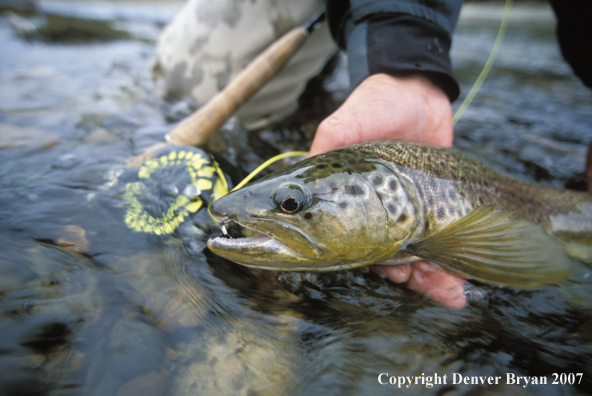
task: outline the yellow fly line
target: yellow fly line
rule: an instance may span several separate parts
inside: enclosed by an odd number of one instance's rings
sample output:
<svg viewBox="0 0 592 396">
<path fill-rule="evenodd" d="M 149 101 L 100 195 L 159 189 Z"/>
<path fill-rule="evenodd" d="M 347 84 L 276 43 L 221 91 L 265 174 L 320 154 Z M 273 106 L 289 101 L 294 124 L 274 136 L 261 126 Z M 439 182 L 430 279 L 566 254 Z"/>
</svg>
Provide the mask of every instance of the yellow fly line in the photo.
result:
<svg viewBox="0 0 592 396">
<path fill-rule="evenodd" d="M 259 173 L 264 169 L 273 163 L 282 159 L 293 156 L 302 156 L 306 157 L 308 154 L 308 152 L 300 151 L 294 151 L 292 152 L 288 152 L 277 155 L 268 160 L 258 167 L 252 172 L 243 180 L 235 187 L 234 187 L 232 191 L 236 190 L 243 187 L 247 183 L 252 179 Z"/>
<path fill-rule="evenodd" d="M 481 72 L 470 91 L 456 112 L 453 117 L 453 125 L 456 125 L 476 95 L 492 68 L 497 57 L 506 32 L 507 27 L 509 20 L 509 16 L 512 5 L 512 0 L 506 0 L 503 16 L 497 36 L 490 54 Z"/>
</svg>

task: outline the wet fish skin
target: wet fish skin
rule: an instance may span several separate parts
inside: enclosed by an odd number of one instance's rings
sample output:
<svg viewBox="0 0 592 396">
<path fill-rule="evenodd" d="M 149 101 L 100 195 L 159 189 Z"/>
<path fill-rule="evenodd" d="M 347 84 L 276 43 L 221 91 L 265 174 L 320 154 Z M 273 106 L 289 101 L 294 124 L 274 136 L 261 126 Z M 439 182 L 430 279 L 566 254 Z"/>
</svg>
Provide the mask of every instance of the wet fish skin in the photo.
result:
<svg viewBox="0 0 592 396">
<path fill-rule="evenodd" d="M 244 265 L 268 269 L 313 271 L 343 269 L 379 263 L 397 263 L 402 254 L 428 259 L 485 282 L 528 287 L 557 281 L 569 275 L 574 267 L 570 256 L 582 261 L 592 261 L 592 243 L 585 238 L 592 231 L 592 196 L 522 183 L 503 176 L 490 168 L 453 151 L 399 142 L 373 142 L 349 147 L 313 157 L 264 178 L 215 202 L 210 209 L 213 215 L 262 232 L 272 238 L 230 240 L 217 238 L 209 241 L 208 246 L 215 253 Z"/>
<path fill-rule="evenodd" d="M 392 162 L 396 170 L 406 177 L 413 180 L 424 209 L 426 221 L 424 235 L 427 236 L 480 206 L 493 205 L 498 209 L 512 211 L 515 217 L 527 218 L 540 225 L 549 233 L 555 235 L 567 246 L 571 243 L 577 241 L 585 246 L 586 254 L 579 254 L 568 247 L 568 251 L 575 259 L 592 264 L 592 194 L 552 188 L 521 182 L 506 176 L 479 162 L 452 150 L 435 148 L 406 143 L 381 142 L 381 143 L 358 145 L 356 149 Z"/>
</svg>

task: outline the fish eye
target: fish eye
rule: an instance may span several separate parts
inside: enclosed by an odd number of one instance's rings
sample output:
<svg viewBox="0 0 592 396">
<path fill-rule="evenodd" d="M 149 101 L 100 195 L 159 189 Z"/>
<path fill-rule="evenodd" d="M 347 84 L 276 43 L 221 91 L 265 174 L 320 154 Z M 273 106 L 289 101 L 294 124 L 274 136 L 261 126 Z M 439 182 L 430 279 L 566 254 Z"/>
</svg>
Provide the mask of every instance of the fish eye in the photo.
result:
<svg viewBox="0 0 592 396">
<path fill-rule="evenodd" d="M 287 197 L 281 202 L 280 207 L 283 211 L 289 213 L 293 213 L 297 211 L 300 208 L 301 204 L 296 198 L 292 197 L 288 196 L 290 197 Z"/>
<path fill-rule="evenodd" d="M 282 212 L 287 213 L 294 213 L 298 211 L 304 207 L 306 199 L 306 195 L 299 185 L 283 185 L 278 187 L 273 196 L 273 199 L 276 205 Z"/>
</svg>

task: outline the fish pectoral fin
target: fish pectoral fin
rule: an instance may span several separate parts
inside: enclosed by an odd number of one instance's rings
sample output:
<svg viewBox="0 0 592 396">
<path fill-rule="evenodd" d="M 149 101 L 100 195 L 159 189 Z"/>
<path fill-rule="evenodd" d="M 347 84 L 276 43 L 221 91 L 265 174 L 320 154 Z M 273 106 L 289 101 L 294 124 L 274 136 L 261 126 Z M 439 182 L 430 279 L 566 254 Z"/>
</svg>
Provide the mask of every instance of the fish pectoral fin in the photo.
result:
<svg viewBox="0 0 592 396">
<path fill-rule="evenodd" d="M 568 256 L 560 242 L 548 233 L 539 225 L 529 220 L 512 217 L 513 212 L 498 209 L 493 205 L 479 207 L 423 240 L 406 246 L 407 252 L 436 263 L 485 283 L 519 287 L 533 287 L 562 280 L 571 274 L 575 267 L 574 263 Z"/>
</svg>

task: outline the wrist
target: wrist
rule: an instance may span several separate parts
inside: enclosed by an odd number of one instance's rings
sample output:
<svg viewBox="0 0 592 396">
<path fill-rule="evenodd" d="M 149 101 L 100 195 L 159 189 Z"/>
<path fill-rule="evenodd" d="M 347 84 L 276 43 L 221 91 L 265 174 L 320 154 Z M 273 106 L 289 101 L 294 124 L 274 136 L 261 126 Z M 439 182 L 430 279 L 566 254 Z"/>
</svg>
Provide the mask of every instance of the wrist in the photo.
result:
<svg viewBox="0 0 592 396">
<path fill-rule="evenodd" d="M 358 86 L 366 77 L 376 74 L 383 73 L 394 76 L 417 74 L 425 75 L 447 95 L 451 102 L 459 96 L 459 88 L 452 71 L 449 55 L 451 40 L 449 31 L 437 24 L 416 16 L 408 15 L 401 13 L 387 13 L 374 15 L 359 23 L 348 33 L 347 41 L 348 65 L 352 87 Z"/>
</svg>

